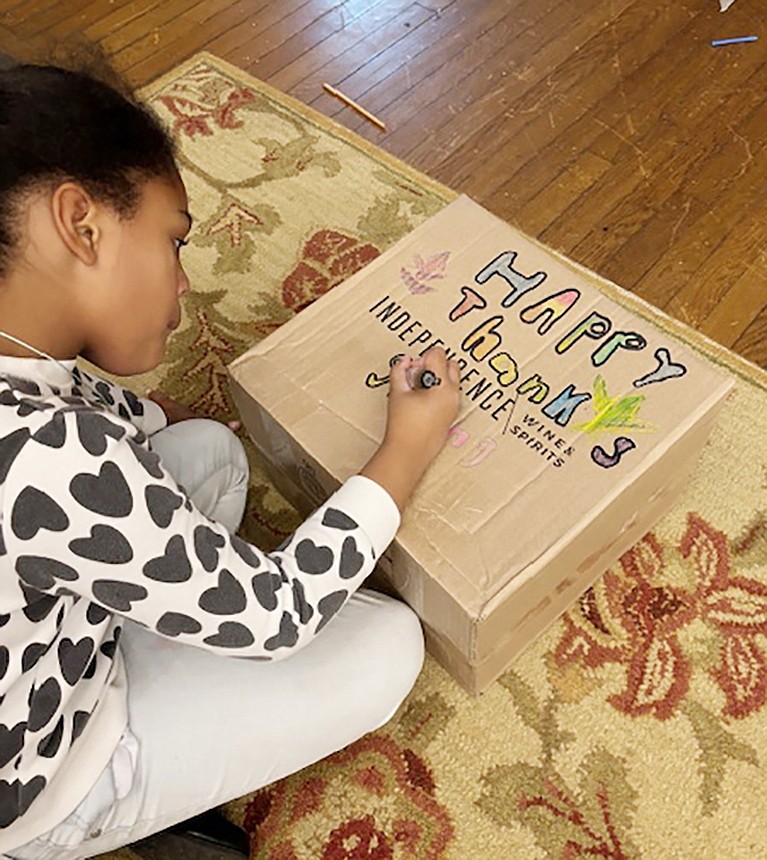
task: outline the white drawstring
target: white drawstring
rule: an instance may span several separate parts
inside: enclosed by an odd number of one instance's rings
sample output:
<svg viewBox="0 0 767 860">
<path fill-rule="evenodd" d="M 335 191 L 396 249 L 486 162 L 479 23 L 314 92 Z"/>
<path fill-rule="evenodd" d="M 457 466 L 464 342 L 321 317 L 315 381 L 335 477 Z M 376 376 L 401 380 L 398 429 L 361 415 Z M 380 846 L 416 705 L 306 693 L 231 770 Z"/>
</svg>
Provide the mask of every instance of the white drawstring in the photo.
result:
<svg viewBox="0 0 767 860">
<path fill-rule="evenodd" d="M 0 330 L 0 336 L 1 336 L 55 363 L 68 373 L 68 375 L 72 376 L 71 371 L 61 362 L 44 352 L 14 336 Z"/>
</svg>

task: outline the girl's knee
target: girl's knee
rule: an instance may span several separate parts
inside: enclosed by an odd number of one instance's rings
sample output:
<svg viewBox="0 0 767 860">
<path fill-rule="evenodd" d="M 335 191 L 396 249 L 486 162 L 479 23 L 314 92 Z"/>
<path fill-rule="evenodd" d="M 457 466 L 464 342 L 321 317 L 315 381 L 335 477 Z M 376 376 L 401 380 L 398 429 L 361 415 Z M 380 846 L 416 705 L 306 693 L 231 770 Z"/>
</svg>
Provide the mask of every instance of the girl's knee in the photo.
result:
<svg viewBox="0 0 767 860">
<path fill-rule="evenodd" d="M 355 596 L 355 600 L 367 606 L 375 617 L 367 629 L 368 634 L 363 647 L 367 647 L 371 682 L 378 685 L 379 709 L 374 729 L 389 721 L 412 689 L 422 669 L 424 660 L 424 639 L 421 624 L 416 614 L 403 602 L 379 593 L 364 589 Z"/>
<path fill-rule="evenodd" d="M 197 437 L 197 444 L 202 448 L 211 452 L 211 459 L 218 463 L 232 464 L 238 472 L 245 476 L 246 482 L 249 474 L 249 467 L 246 454 L 242 443 L 238 437 L 231 429 L 221 422 L 206 418 L 199 418 L 186 422 Z"/>
<path fill-rule="evenodd" d="M 186 421 L 184 429 L 189 436 L 188 455 L 196 461 L 190 467 L 197 470 L 197 480 L 191 483 L 199 485 L 224 472 L 228 483 L 233 487 L 246 487 L 249 479 L 249 466 L 246 454 L 242 443 L 235 433 L 224 424 L 211 419 L 203 418 Z"/>
<path fill-rule="evenodd" d="M 197 507 L 206 515 L 221 522 L 232 532 L 238 528 L 244 508 L 248 489 L 249 467 L 244 448 L 238 437 L 225 424 L 206 418 L 188 420 L 171 425 L 153 436 L 151 442 L 152 447 L 159 455 L 164 465 L 177 482 L 183 487 Z"/>
</svg>

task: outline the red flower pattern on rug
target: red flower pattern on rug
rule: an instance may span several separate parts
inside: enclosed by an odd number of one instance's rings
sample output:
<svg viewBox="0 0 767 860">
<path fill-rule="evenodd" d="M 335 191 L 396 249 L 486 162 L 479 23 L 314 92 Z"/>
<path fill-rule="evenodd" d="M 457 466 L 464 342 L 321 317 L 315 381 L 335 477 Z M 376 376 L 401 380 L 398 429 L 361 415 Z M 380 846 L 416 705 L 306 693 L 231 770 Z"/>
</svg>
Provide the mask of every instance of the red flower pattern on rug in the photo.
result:
<svg viewBox="0 0 767 860">
<path fill-rule="evenodd" d="M 762 638 L 767 632 L 767 584 L 733 573 L 726 535 L 694 513 L 689 513 L 686 531 L 679 544 L 677 552 L 694 570 L 696 586 L 694 591 L 664 582 L 664 548 L 652 532 L 620 558 L 621 572 L 608 570 L 601 583 L 585 592 L 577 609 L 563 616 L 566 629 L 555 651 L 555 661 L 561 666 L 578 661 L 590 669 L 610 663 L 622 663 L 627 669 L 625 690 L 608 698 L 613 706 L 631 716 L 650 714 L 661 720 L 672 716 L 687 694 L 695 665 L 680 643 L 679 630 L 699 618 L 719 642 L 719 663 L 710 673 L 724 693 L 723 716 L 745 718 L 763 707 L 767 698 L 767 667 Z"/>
<path fill-rule="evenodd" d="M 201 98 L 197 99 L 184 96 L 163 95 L 158 99 L 170 112 L 173 117 L 172 133 L 176 136 L 184 135 L 192 139 L 197 135 L 212 136 L 216 128 L 223 129 L 236 129 L 242 125 L 242 120 L 237 116 L 237 111 L 253 102 L 255 97 L 252 91 L 246 88 L 241 87 L 230 90 L 225 97 L 220 96 L 214 104 L 208 104 Z"/>
<path fill-rule="evenodd" d="M 311 838 L 313 856 L 321 860 L 396 860 L 401 857 L 422 860 L 440 860 L 454 835 L 453 826 L 447 811 L 435 798 L 435 783 L 425 762 L 411 750 L 402 748 L 388 735 L 374 734 L 366 736 L 307 770 L 286 778 L 256 793 L 245 810 L 243 826 L 251 836 L 253 857 L 262 860 L 295 860 L 306 855 L 307 840 Z"/>
<path fill-rule="evenodd" d="M 362 242 L 356 238 L 331 229 L 317 231 L 305 244 L 299 262 L 283 282 L 282 291 L 282 299 L 285 305 L 297 313 L 380 255 L 380 251 L 374 245 Z"/>
</svg>

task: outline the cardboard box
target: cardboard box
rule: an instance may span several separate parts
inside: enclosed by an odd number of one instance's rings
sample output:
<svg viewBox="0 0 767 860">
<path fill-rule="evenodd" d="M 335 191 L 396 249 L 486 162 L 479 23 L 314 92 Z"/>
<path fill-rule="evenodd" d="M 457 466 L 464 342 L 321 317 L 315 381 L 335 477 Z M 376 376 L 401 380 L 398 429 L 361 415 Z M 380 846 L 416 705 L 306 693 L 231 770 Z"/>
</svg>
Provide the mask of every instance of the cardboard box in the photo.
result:
<svg viewBox="0 0 767 860">
<path fill-rule="evenodd" d="M 447 444 L 413 496 L 397 538 L 379 564 L 390 585 L 422 618 L 431 652 L 472 693 L 483 691 L 544 628 L 656 522 L 677 496 L 708 435 L 731 382 L 679 343 L 600 292 L 598 278 L 535 243 L 463 196 L 231 364 L 233 394 L 248 432 L 271 467 L 277 489 L 306 512 L 359 470 L 375 450 L 384 433 L 389 359 L 396 354 L 421 352 L 437 342 L 462 364 L 462 410 Z"/>
</svg>

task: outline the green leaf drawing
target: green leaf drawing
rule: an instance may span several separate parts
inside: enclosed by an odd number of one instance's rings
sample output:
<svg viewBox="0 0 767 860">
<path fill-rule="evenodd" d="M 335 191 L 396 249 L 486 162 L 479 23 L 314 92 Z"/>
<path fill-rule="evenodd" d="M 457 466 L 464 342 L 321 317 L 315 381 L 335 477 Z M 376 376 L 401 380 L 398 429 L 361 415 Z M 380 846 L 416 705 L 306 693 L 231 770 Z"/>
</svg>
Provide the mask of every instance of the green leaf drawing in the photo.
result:
<svg viewBox="0 0 767 860">
<path fill-rule="evenodd" d="M 594 384 L 594 396 L 592 402 L 595 416 L 587 422 L 575 426 L 575 430 L 581 431 L 589 434 L 602 430 L 616 431 L 629 429 L 639 432 L 651 432 L 658 430 L 656 426 L 637 417 L 645 398 L 644 395 L 619 396 L 612 398 L 608 395 L 605 380 L 601 375 L 597 375 Z"/>
</svg>

